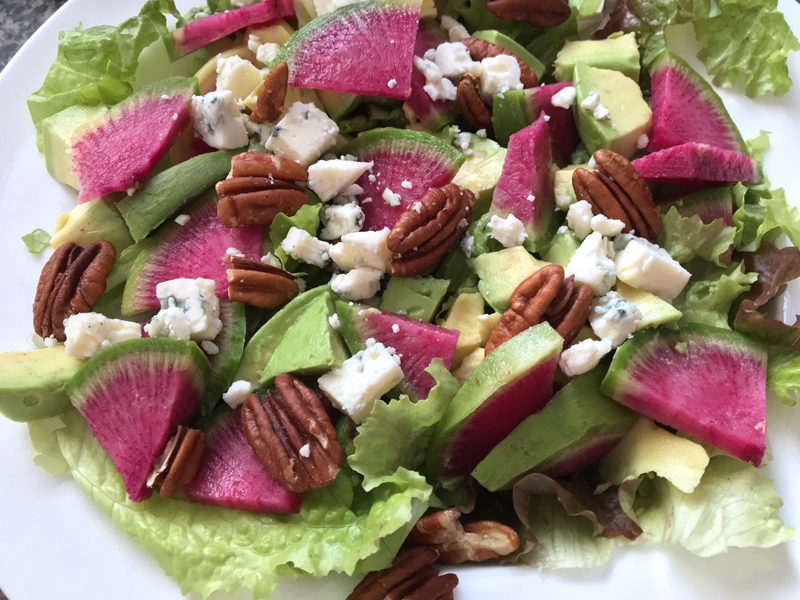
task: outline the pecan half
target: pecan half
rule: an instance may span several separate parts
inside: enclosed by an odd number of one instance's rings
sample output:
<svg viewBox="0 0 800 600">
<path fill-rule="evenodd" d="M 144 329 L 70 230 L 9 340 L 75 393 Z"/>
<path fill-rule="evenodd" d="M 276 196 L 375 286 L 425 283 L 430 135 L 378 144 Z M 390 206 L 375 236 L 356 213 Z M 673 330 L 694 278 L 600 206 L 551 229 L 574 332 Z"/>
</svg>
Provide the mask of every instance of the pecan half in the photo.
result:
<svg viewBox="0 0 800 600">
<path fill-rule="evenodd" d="M 368 573 L 345 600 L 449 600 L 453 598 L 453 591 L 458 583 L 458 577 L 454 574 L 439 575 L 439 571 L 430 565 L 439 558 L 439 552 L 431 547 L 404 548 L 395 558 L 391 566 L 381 571 Z"/>
<path fill-rule="evenodd" d="M 70 241 L 59 247 L 50 258 L 41 272 L 33 305 L 34 331 L 44 339 L 53 335 L 55 339 L 62 342 L 66 340 L 63 321 L 74 314 L 90 312 L 100 297 L 106 291 L 106 279 L 113 268 L 116 257 L 116 250 L 110 242 L 102 240 L 90 244 L 85 250 Z"/>
<path fill-rule="evenodd" d="M 491 13 L 498 17 L 509 20 L 527 23 L 536 27 L 547 28 L 561 24 L 569 18 L 571 11 L 567 0 L 487 0 L 486 6 Z"/>
<path fill-rule="evenodd" d="M 489 136 L 493 136 L 492 121 L 492 115 L 480 97 L 478 87 L 478 80 L 470 73 L 465 73 L 462 77 L 457 87 L 457 92 L 456 99 L 462 114 L 469 125 L 477 130 L 484 128 Z"/>
<path fill-rule="evenodd" d="M 206 443 L 206 434 L 198 430 L 190 429 L 184 426 L 179 426 L 178 431 L 168 442 L 162 454 L 156 461 L 154 470 L 148 478 L 147 487 L 159 487 L 159 493 L 163 498 L 168 498 L 181 491 L 183 487 L 192 481 L 197 473 Z"/>
<path fill-rule="evenodd" d="M 250 445 L 261 463 L 273 477 L 291 491 L 300 493 L 323 487 L 333 481 L 341 468 L 342 452 L 335 430 L 318 396 L 295 377 L 282 373 L 275 380 L 276 390 L 270 391 L 263 403 L 256 394 L 249 395 L 244 404 L 241 415 L 244 431 Z"/>
<path fill-rule="evenodd" d="M 466 562 L 479 562 L 505 556 L 517 550 L 520 545 L 519 535 L 511 528 L 495 521 L 479 521 L 462 525 L 460 521 L 461 512 L 456 508 L 452 507 L 419 519 L 406 540 L 414 544 L 434 547 L 440 552 L 438 562 L 451 565 Z"/>
<path fill-rule="evenodd" d="M 524 89 L 526 89 L 538 86 L 539 82 L 535 72 L 531 69 L 525 61 L 508 50 L 496 44 L 477 38 L 469 37 L 461 41 L 468 49 L 473 60 L 479 62 L 485 58 L 494 57 L 500 55 L 506 55 L 514 57 L 517 61 L 519 65 L 521 74 L 520 80 L 523 85 Z"/>
<path fill-rule="evenodd" d="M 229 300 L 267 309 L 273 309 L 284 305 L 298 295 L 299 288 L 292 275 L 285 271 L 256 261 L 236 256 L 232 256 L 231 261 L 231 268 L 227 270 Z"/>
<path fill-rule="evenodd" d="M 417 201 L 411 203 L 395 224 L 388 237 L 388 247 L 395 254 L 392 263 L 392 276 L 409 277 L 417 275 L 435 266 L 451 248 L 455 242 L 469 227 L 472 221 L 472 210 L 475 200 L 473 193 L 454 184 L 449 184 L 441 188 L 431 188 Z"/>
<path fill-rule="evenodd" d="M 269 225 L 278 213 L 282 212 L 292 217 L 308 200 L 307 196 L 295 182 L 306 182 L 309 174 L 302 166 L 293 161 L 268 154 L 256 152 L 246 152 L 233 157 L 231 174 L 229 178 L 217 183 L 216 190 L 220 197 L 217 209 L 219 219 L 228 228 L 247 227 L 257 225 Z"/>
<path fill-rule="evenodd" d="M 653 200 L 652 194 L 646 183 L 629 161 L 622 156 L 610 150 L 598 150 L 593 157 L 598 167 L 597 172 L 579 168 L 573 172 L 572 181 L 577 199 L 589 202 L 594 214 L 603 214 L 609 218 L 622 221 L 625 225 L 623 232 L 628 233 L 633 231 L 638 235 L 651 241 L 655 240 L 661 229 L 661 219 L 660 214 Z"/>
<path fill-rule="evenodd" d="M 255 109 L 250 116 L 250 121 L 257 123 L 278 121 L 283 108 L 288 88 L 288 77 L 289 71 L 286 62 L 281 62 L 269 71 L 263 83 L 258 95 Z"/>
<path fill-rule="evenodd" d="M 492 333 L 485 349 L 486 356 L 498 346 L 525 330 L 544 321 L 548 322 L 565 340 L 565 346 L 572 342 L 587 320 L 592 308 L 591 304 L 593 295 L 590 287 L 585 284 L 574 290 L 574 276 L 565 278 L 563 266 L 549 265 L 537 271 L 520 283 L 511 295 L 510 307 L 502 316 Z"/>
</svg>

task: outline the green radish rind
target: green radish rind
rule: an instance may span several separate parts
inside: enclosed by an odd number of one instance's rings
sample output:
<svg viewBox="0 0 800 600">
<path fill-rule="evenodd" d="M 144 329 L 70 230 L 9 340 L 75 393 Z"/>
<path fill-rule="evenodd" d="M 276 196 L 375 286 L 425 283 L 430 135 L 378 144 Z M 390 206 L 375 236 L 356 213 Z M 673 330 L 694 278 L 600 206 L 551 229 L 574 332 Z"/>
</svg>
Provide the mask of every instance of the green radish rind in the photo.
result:
<svg viewBox="0 0 800 600">
<path fill-rule="evenodd" d="M 233 376 L 242 357 L 245 343 L 246 323 L 245 304 L 224 300 L 220 300 L 220 316 L 223 326 L 219 334 L 212 342 L 220 349 L 216 354 L 209 357 L 210 372 L 206 382 L 205 391 L 198 404 L 197 416 L 201 418 L 211 413 L 224 392 L 228 389 L 233 380 Z"/>
<path fill-rule="evenodd" d="M 236 381 L 245 380 L 257 387 L 263 371 L 286 333 L 308 307 L 321 296 L 332 291 L 330 286 L 319 286 L 301 294 L 287 304 L 267 321 L 253 336 L 246 345 L 237 369 L 232 379 Z"/>
<path fill-rule="evenodd" d="M 438 160 L 445 158 L 453 162 L 455 168 L 461 166 L 466 159 L 464 154 L 439 138 L 426 133 L 410 130 L 390 128 L 381 128 L 368 131 L 339 150 L 339 156 L 350 154 L 360 157 L 373 153 L 391 149 L 393 144 L 399 142 L 408 142 L 409 148 L 418 151 L 427 151 Z"/>
<path fill-rule="evenodd" d="M 179 361 L 189 371 L 190 381 L 203 383 L 197 387 L 198 396 L 201 392 L 211 368 L 208 360 L 195 342 L 165 338 L 143 338 L 120 342 L 102 350 L 89 359 L 65 386 L 65 390 L 75 407 L 79 409 L 88 398 L 94 386 L 102 386 L 105 367 L 120 359 L 135 359 L 137 355 L 148 357 L 155 364 L 165 365 L 172 361 Z"/>
<path fill-rule="evenodd" d="M 685 324 L 677 328 L 668 326 L 644 330 L 636 334 L 616 351 L 609 370 L 600 387 L 602 393 L 654 420 L 701 439 L 743 460 L 758 466 L 766 449 L 766 390 L 767 350 L 765 345 L 732 331 L 698 324 Z M 684 377 L 697 384 L 694 393 L 699 396 L 690 399 L 674 392 L 682 387 Z M 724 365 L 706 363 L 713 355 L 712 351 L 723 355 L 736 365 L 734 371 Z M 666 370 L 672 374 L 669 382 L 658 381 Z M 668 391 L 654 392 L 653 385 Z M 695 405 L 688 406 L 688 400 L 696 401 Z M 743 360 L 744 356 L 751 360 L 747 365 Z"/>
<path fill-rule="evenodd" d="M 135 241 L 139 241 L 143 239 L 189 201 L 198 196 L 226 177 L 231 167 L 231 159 L 238 151 L 218 151 L 197 156 L 170 168 L 148 179 L 142 187 L 131 196 L 122 199 L 117 206 Z"/>
</svg>

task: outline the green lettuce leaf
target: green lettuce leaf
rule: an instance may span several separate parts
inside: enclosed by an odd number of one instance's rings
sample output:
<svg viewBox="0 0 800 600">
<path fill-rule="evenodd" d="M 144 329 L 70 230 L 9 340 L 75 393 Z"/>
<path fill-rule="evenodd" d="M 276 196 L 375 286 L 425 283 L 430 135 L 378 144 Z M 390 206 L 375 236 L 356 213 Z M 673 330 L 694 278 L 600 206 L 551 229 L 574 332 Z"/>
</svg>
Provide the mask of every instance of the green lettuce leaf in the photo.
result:
<svg viewBox="0 0 800 600">
<path fill-rule="evenodd" d="M 61 33 L 57 56 L 49 71 L 41 88 L 28 98 L 28 107 L 37 131 L 37 143 L 41 152 L 41 122 L 48 117 L 74 105 L 116 104 L 131 94 L 133 81 L 141 51 L 167 33 L 165 13 L 179 17 L 172 0 L 147 0 L 138 15 L 128 19 L 118 26 L 101 25 L 84 30 L 81 24 L 69 31 Z"/>
<path fill-rule="evenodd" d="M 438 423 L 460 386 L 444 365 L 441 359 L 434 359 L 426 370 L 437 382 L 426 399 L 414 403 L 405 395 L 388 403 L 377 402 L 364 424 L 359 427 L 354 441 L 355 451 L 349 458 L 351 468 L 364 476 L 364 488 L 368 491 L 382 484 L 386 478 L 400 468 L 416 470 L 423 464 L 428 443 L 434 427 Z"/>
<path fill-rule="evenodd" d="M 800 396 L 800 350 L 781 346 L 771 346 L 769 350 L 767 368 L 767 386 L 786 406 L 794 406 Z"/>
<path fill-rule="evenodd" d="M 698 257 L 721 266 L 720 256 L 729 250 L 734 242 L 736 235 L 736 229 L 725 225 L 723 219 L 717 219 L 708 224 L 704 224 L 700 217 L 696 214 L 689 217 L 682 217 L 674 205 L 662 218 L 662 229 L 658 242 L 677 262 L 684 263 Z"/>
<path fill-rule="evenodd" d="M 29 437 L 32 450 L 34 464 L 42 468 L 49 474 L 70 474 L 69 466 L 61 452 L 55 432 L 65 427 L 64 422 L 57 416 L 28 423 Z"/>
<path fill-rule="evenodd" d="M 41 253 L 44 249 L 48 247 L 51 239 L 51 236 L 45 231 L 41 229 L 35 229 L 34 231 L 21 237 L 22 240 L 25 244 L 29 252 L 36 254 Z"/>
<path fill-rule="evenodd" d="M 799 537 L 795 530 L 783 524 L 778 514 L 783 500 L 775 493 L 773 482 L 751 465 L 730 457 L 723 455 L 711 457 L 700 484 L 689 494 L 682 492 L 666 480 L 658 477 L 642 480 L 638 487 L 624 487 L 639 480 L 630 480 L 620 488 L 619 497 L 625 511 L 644 531 L 633 543 L 621 537 L 610 539 L 597 535 L 597 528 L 591 519 L 579 514 L 571 517 L 555 495 L 540 495 L 532 499 L 528 515 L 528 526 L 521 535 L 523 545 L 519 560 L 538 568 L 585 568 L 601 565 L 608 561 L 613 549 L 626 544 L 667 543 L 682 546 L 697 556 L 706 557 L 723 553 L 734 547 L 768 548 Z"/>
<path fill-rule="evenodd" d="M 281 261 L 284 269 L 290 272 L 294 271 L 298 265 L 298 261 L 287 254 L 280 245 L 292 227 L 297 227 L 306 231 L 311 235 L 315 236 L 320 223 L 319 213 L 321 205 L 305 205 L 293 216 L 289 217 L 284 213 L 278 213 L 270 226 L 269 237 L 274 249 L 274 255 Z"/>
<path fill-rule="evenodd" d="M 384 484 L 368 493 L 357 485 L 358 478 L 346 465 L 334 484 L 306 495 L 299 515 L 259 514 L 207 506 L 154 496 L 145 502 L 135 503 L 129 501 L 122 481 L 111 460 L 94 439 L 86 423 L 76 410 L 62 415 L 65 427 L 55 431 L 59 448 L 76 482 L 121 528 L 154 557 L 167 574 L 174 577 L 185 595 L 193 590 L 205 597 L 219 589 L 232 592 L 241 587 L 249 588 L 256 597 L 270 596 L 277 584 L 279 574 L 322 576 L 332 572 L 354 573 L 387 566 L 413 525 L 426 509 L 431 489 L 419 474 L 402 469 L 384 479 Z"/>
<path fill-rule="evenodd" d="M 684 313 L 680 322 L 687 322 L 698 323 L 730 330 L 729 321 L 729 315 L 733 302 L 742 294 L 748 291 L 759 276 L 755 273 L 745 273 L 743 264 L 735 263 L 724 269 L 707 265 L 704 271 L 696 269 L 692 270 L 693 276 L 689 284 L 675 300 L 673 305 Z"/>
<path fill-rule="evenodd" d="M 366 110 L 366 114 L 361 114 L 336 121 L 341 133 L 355 133 L 369 130 L 378 127 L 393 127 L 404 128 L 409 122 L 401 106 L 390 110 L 386 108 L 368 103 L 362 110 Z"/>
</svg>

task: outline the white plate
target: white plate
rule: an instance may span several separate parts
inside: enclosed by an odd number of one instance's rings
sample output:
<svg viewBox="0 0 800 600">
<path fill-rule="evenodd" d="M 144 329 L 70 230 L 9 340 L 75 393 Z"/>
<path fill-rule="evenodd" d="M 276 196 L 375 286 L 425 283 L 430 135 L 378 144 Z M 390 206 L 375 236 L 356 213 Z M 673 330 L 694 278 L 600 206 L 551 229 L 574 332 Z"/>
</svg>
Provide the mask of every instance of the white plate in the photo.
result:
<svg viewBox="0 0 800 600">
<path fill-rule="evenodd" d="M 32 464 L 26 426 L 0 418 L 0 587 L 11 600 L 70 599 L 176 600 L 182 597 L 177 585 L 66 476 L 52 477 Z M 35 133 L 24 101 L 40 86 L 56 53 L 58 32 L 83 22 L 85 27 L 120 22 L 139 11 L 141 1 L 70 0 L 31 39 L 0 75 L 0 206 L 5 234 L 0 272 L 3 276 L 0 351 L 27 348 L 25 339 L 32 331 L 31 306 L 38 274 L 46 259 L 29 254 L 19 237 L 39 227 L 52 232 L 57 213 L 74 207 L 74 193 L 48 176 L 35 145 Z M 651 546 L 618 550 L 608 565 L 593 569 L 541 573 L 525 567 L 476 567 L 456 569 L 461 581 L 456 596 L 462 600 L 483 600 L 490 597 L 567 599 L 620 597 L 625 592 L 654 599 L 788 599 L 800 594 L 800 545 L 791 542 L 768 550 L 734 550 L 722 556 L 702 560 L 678 548 Z M 769 97 L 754 101 L 739 94 L 722 93 L 724 101 L 746 139 L 763 129 L 774 132 L 772 150 L 766 155 L 766 170 L 774 185 L 784 187 L 791 202 L 800 203 L 800 181 L 797 164 L 800 117 L 800 55 L 792 55 L 788 64 L 796 85 L 783 99 Z M 765 468 L 785 502 L 781 514 L 787 524 L 800 528 L 800 409 L 789 409 L 776 402 L 769 405 L 769 440 L 775 459 Z M 334 600 L 345 597 L 356 581 L 341 575 L 319 580 L 301 580 L 281 585 L 274 598 Z M 697 47 L 690 26 L 671 31 L 670 47 L 679 51 L 700 73 L 706 71 L 694 57 Z M 795 32 L 800 34 L 800 6 L 790 0 L 779 2 Z M 787 314 L 800 313 L 800 300 L 797 307 L 787 306 Z M 241 589 L 236 598 L 251 597 Z M 193 3 L 179 2 L 182 10 Z M 800 287 L 792 296 L 800 299 Z"/>
</svg>

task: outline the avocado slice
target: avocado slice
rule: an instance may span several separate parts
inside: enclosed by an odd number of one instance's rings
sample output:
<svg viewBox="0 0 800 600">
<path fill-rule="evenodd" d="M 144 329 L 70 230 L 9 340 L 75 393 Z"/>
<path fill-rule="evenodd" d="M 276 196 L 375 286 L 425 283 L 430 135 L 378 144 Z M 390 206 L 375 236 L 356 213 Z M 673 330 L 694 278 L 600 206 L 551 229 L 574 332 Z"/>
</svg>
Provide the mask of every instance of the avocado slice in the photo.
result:
<svg viewBox="0 0 800 600">
<path fill-rule="evenodd" d="M 570 229 L 565 231 L 554 236 L 553 244 L 543 256 L 544 260 L 550 263 L 557 264 L 566 268 L 572 256 L 581 244 L 581 242 Z"/>
<path fill-rule="evenodd" d="M 259 382 L 261 386 L 270 386 L 277 375 L 284 373 L 291 373 L 303 375 L 318 375 L 335 368 L 340 367 L 350 354 L 340 334 L 331 326 L 330 319 L 337 312 L 331 292 L 326 292 L 311 303 L 303 312 L 292 326 L 286 332 L 261 375 Z"/>
<path fill-rule="evenodd" d="M 89 123 L 103 116 L 108 110 L 104 105 L 91 106 L 76 105 L 67 108 L 49 117 L 42 122 L 42 140 L 45 165 L 49 173 L 59 181 L 77 190 L 80 189 L 79 179 L 72 171 L 72 154 L 71 150 L 76 134 L 80 130 Z"/>
<path fill-rule="evenodd" d="M 473 152 L 466 158 L 451 182 L 472 192 L 476 195 L 476 207 L 491 203 L 494 190 L 501 174 L 507 151 L 493 140 L 473 136 L 469 146 Z"/>
<path fill-rule="evenodd" d="M 404 314 L 410 318 L 421 321 L 431 322 L 441 304 L 450 284 L 449 280 L 412 277 L 407 278 L 391 277 L 388 283 L 379 307 L 382 310 L 398 314 Z"/>
<path fill-rule="evenodd" d="M 132 236 L 137 242 L 145 238 L 157 227 L 192 199 L 209 189 L 219 181 L 225 178 L 231 169 L 231 159 L 239 151 L 218 151 L 197 156 L 176 165 L 148 179 L 141 188 L 119 202 L 117 206 L 128 227 Z"/>
<path fill-rule="evenodd" d="M 31 351 L 0 353 L 0 414 L 14 421 L 26 422 L 53 417 L 62 413 L 72 405 L 64 390 L 65 385 L 85 363 L 84 359 L 67 355 L 63 343 L 52 347 Z"/>
<path fill-rule="evenodd" d="M 262 372 L 270 361 L 276 349 L 289 329 L 312 303 L 325 294 L 330 292 L 330 286 L 319 286 L 302 293 L 274 314 L 253 336 L 246 344 L 240 363 L 233 377 L 233 381 L 245 380 L 257 385 Z"/>
<path fill-rule="evenodd" d="M 617 71 L 595 68 L 579 63 L 574 70 L 574 83 L 577 93 L 574 109 L 580 137 L 591 154 L 600 149 L 609 149 L 629 159 L 638 151 L 637 143 L 641 135 L 649 132 L 652 125 L 652 111 L 643 98 L 641 90 L 637 82 Z M 610 113 L 607 118 L 601 119 L 595 118 L 594 113 L 581 107 L 581 103 L 593 92 L 598 93 L 599 101 Z"/>
<path fill-rule="evenodd" d="M 667 302 L 651 293 L 631 287 L 623 282 L 618 280 L 615 289 L 619 294 L 632 303 L 636 304 L 642 314 L 642 319 L 637 326 L 636 331 L 639 331 L 643 329 L 677 321 L 682 317 L 682 313 Z"/>
<path fill-rule="evenodd" d="M 510 52 L 525 62 L 536 75 L 540 82 L 546 71 L 546 67 L 522 46 L 511 38 L 495 30 L 486 30 L 473 33 L 471 37 L 484 40 L 499 46 Z"/>
<path fill-rule="evenodd" d="M 493 313 L 485 316 L 485 308 L 484 299 L 480 293 L 467 293 L 458 296 L 449 311 L 445 320 L 441 325 L 446 328 L 456 330 L 460 333 L 452 363 L 450 369 L 457 369 L 466 357 L 480 347 L 485 346 L 492 332 L 502 315 L 498 313 Z"/>
<path fill-rule="evenodd" d="M 113 244 L 119 256 L 122 251 L 134 243 L 126 224 L 116 207 L 103 197 L 78 205 L 68 213 L 58 214 L 56 226 L 50 241 L 51 246 L 56 249 L 67 242 L 72 242 L 85 248 L 92 243 L 99 240 L 107 240 Z"/>
<path fill-rule="evenodd" d="M 322 90 L 316 90 L 317 95 L 325 110 L 329 117 L 336 121 L 346 116 L 362 104 L 364 97 L 356 94 L 351 94 Z"/>
<path fill-rule="evenodd" d="M 617 33 L 606 39 L 600 40 L 569 41 L 564 44 L 555 61 L 554 76 L 557 82 L 574 81 L 574 69 L 576 65 L 581 64 L 592 67 L 617 71 L 637 82 L 640 74 L 640 58 L 638 46 L 634 33 L 625 34 Z"/>
<path fill-rule="evenodd" d="M 511 488 L 519 479 L 532 472 L 542 473 L 554 478 L 578 471 L 592 465 L 605 455 L 624 437 L 637 421 L 638 414 L 599 392 L 599 387 L 607 369 L 603 367 L 598 367 L 578 377 L 559 391 L 543 409 L 527 418 L 486 456 L 472 472 L 472 476 L 484 487 L 491 491 Z"/>
<path fill-rule="evenodd" d="M 519 246 L 495 252 L 487 253 L 467 261 L 470 267 L 480 279 L 478 286 L 479 291 L 488 304 L 498 313 L 502 313 L 510 307 L 510 298 L 512 293 L 521 282 L 532 274 L 550 263 L 536 259 L 524 247 Z"/>
<path fill-rule="evenodd" d="M 554 195 L 556 204 L 559 209 L 566 212 L 571 204 L 577 200 L 572 183 L 572 178 L 574 171 L 580 168 L 588 170 L 596 170 L 596 167 L 592 167 L 587 164 L 582 164 L 578 165 L 570 165 L 562 169 L 555 171 L 553 175 Z"/>
</svg>

